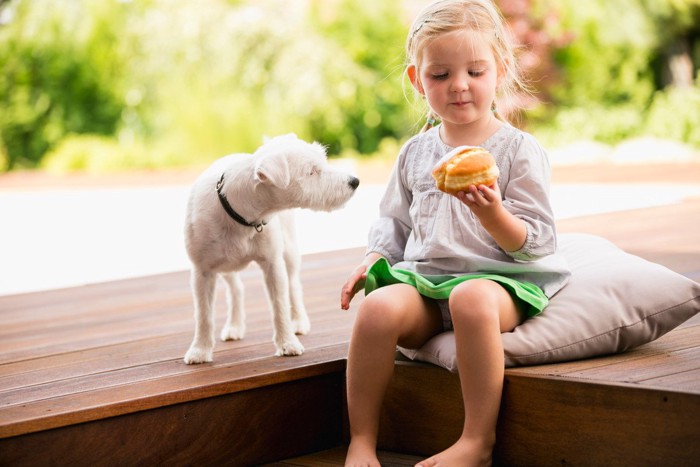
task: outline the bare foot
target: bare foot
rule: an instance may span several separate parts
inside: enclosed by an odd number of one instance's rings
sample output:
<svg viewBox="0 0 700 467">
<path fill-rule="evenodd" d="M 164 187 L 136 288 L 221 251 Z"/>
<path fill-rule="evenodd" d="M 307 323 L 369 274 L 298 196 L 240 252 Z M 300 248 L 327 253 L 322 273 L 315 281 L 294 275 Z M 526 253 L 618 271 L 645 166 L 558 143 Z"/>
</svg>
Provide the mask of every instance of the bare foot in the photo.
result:
<svg viewBox="0 0 700 467">
<path fill-rule="evenodd" d="M 345 467 L 381 467 L 376 454 L 376 450 L 373 445 L 368 445 L 358 440 L 352 440 L 349 446 L 345 462 Z"/>
<path fill-rule="evenodd" d="M 492 456 L 493 444 L 477 440 L 462 437 L 453 445 L 444 451 L 416 464 L 416 467 L 426 467 L 477 466 L 490 466 L 492 463 Z"/>
</svg>

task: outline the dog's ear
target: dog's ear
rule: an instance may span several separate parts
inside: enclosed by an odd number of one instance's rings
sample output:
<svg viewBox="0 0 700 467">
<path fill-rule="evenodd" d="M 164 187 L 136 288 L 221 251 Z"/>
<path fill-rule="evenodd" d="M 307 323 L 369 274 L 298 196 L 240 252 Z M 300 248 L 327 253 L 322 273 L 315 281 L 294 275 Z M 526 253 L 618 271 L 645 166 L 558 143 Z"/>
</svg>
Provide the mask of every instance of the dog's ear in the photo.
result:
<svg viewBox="0 0 700 467">
<path fill-rule="evenodd" d="M 286 188 L 290 182 L 290 173 L 287 159 L 283 154 L 277 153 L 271 153 L 260 156 L 256 162 L 255 173 L 255 181 L 259 183 L 269 184 L 279 188 Z"/>
</svg>

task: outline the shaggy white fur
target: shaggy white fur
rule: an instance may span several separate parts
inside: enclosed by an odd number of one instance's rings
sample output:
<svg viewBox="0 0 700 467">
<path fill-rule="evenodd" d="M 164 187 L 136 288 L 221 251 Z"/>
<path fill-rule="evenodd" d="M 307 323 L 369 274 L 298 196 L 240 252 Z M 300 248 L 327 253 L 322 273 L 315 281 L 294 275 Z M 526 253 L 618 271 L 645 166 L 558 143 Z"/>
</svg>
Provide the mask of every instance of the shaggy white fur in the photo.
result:
<svg viewBox="0 0 700 467">
<path fill-rule="evenodd" d="M 221 275 L 227 287 L 227 320 L 221 334 L 222 341 L 242 339 L 246 331 L 243 301 L 243 285 L 237 273 L 253 260 L 262 268 L 272 312 L 275 355 L 301 355 L 304 349 L 296 334 L 307 334 L 311 327 L 304 305 L 299 271 L 301 258 L 296 244 L 293 208 L 305 208 L 329 211 L 342 207 L 350 198 L 359 184 L 358 178 L 332 168 L 327 164 L 325 148 L 317 143 L 308 143 L 291 134 L 269 139 L 253 154 L 232 154 L 216 161 L 194 182 L 187 209 L 185 231 L 186 248 L 192 264 L 192 286 L 195 309 L 195 332 L 193 341 L 184 358 L 185 363 L 192 364 L 212 361 L 215 339 L 213 302 L 217 276 Z M 227 202 L 239 220 L 234 220 L 224 206 Z"/>
</svg>

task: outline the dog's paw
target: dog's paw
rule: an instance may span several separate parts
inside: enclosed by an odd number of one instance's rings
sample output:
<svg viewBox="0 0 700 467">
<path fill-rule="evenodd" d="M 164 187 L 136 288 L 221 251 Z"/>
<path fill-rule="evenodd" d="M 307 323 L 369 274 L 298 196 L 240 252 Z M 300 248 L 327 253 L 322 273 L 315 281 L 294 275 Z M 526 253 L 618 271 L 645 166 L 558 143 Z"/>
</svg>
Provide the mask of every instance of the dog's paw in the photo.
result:
<svg viewBox="0 0 700 467">
<path fill-rule="evenodd" d="M 275 343 L 277 350 L 274 356 L 295 356 L 302 355 L 304 351 L 304 348 L 300 341 L 296 337 L 292 335 L 293 339 L 289 339 L 280 343 Z"/>
<path fill-rule="evenodd" d="M 224 341 L 235 340 L 239 340 L 244 338 L 246 331 L 245 323 L 239 326 L 229 325 L 225 325 L 221 333 L 221 340 Z"/>
<path fill-rule="evenodd" d="M 304 335 L 308 334 L 311 328 L 309 317 L 305 316 L 305 317 L 298 319 L 293 320 L 292 323 L 295 334 Z"/>
<path fill-rule="evenodd" d="M 212 362 L 213 358 L 213 349 L 203 349 L 195 346 L 191 346 L 187 352 L 184 358 L 184 362 L 187 364 L 196 364 L 208 362 Z"/>
</svg>

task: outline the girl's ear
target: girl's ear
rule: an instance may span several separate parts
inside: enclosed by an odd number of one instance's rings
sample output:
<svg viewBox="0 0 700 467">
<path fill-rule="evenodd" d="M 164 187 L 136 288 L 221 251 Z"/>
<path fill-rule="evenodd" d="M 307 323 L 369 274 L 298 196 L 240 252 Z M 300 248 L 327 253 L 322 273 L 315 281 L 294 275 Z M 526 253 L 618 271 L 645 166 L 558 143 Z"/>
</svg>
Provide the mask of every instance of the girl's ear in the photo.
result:
<svg viewBox="0 0 700 467">
<path fill-rule="evenodd" d="M 413 63 L 407 66 L 406 72 L 412 85 L 416 90 L 416 91 L 422 95 L 425 95 L 425 92 L 419 77 L 417 68 Z"/>
</svg>

